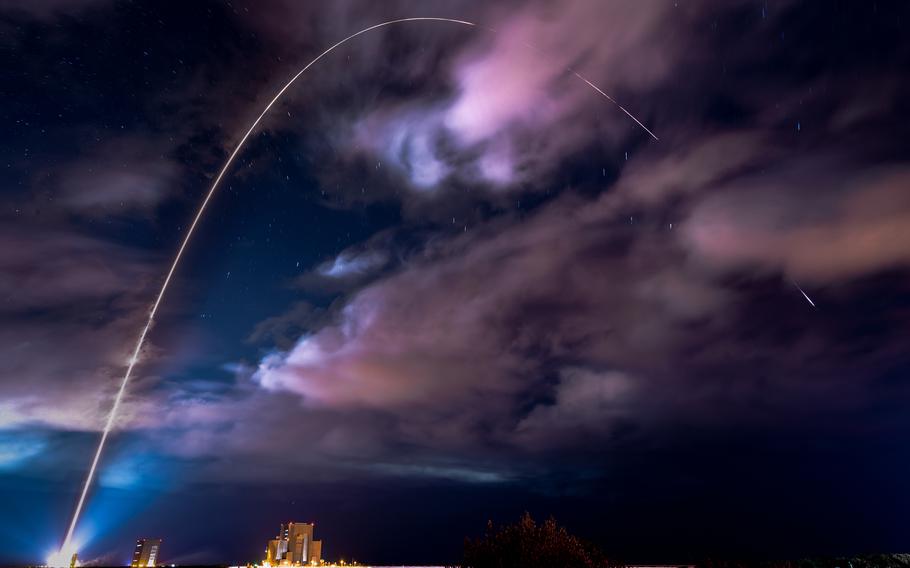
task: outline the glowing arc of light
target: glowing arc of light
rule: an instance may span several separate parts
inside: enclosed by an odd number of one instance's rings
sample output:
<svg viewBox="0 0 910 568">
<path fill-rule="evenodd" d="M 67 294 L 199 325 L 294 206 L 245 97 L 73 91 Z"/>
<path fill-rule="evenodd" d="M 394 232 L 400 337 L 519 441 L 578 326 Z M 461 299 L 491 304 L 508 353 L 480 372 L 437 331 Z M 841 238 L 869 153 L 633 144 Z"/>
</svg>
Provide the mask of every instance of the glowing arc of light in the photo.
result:
<svg viewBox="0 0 910 568">
<path fill-rule="evenodd" d="M 574 70 L 570 69 L 570 70 L 574 75 L 612 103 L 631 119 L 657 142 L 660 139 L 636 117 L 616 100 L 601 89 L 589 80 Z"/>
<path fill-rule="evenodd" d="M 817 308 L 817 307 L 815 303 L 807 294 L 795 280 L 791 280 L 794 285 L 808 302 L 813 308 Z"/>
<path fill-rule="evenodd" d="M 439 21 L 474 27 L 478 27 L 475 23 L 464 20 L 439 17 L 412 17 L 391 20 L 370 26 L 352 34 L 337 42 L 319 54 L 292 77 L 275 95 L 245 133 L 227 159 L 204 198 L 183 239 L 150 312 L 147 322 L 139 337 L 102 433 L 61 550 L 71 549 L 72 537 L 98 466 L 104 447 L 115 422 L 121 402 L 145 341 L 161 303 L 188 244 L 202 216 L 221 181 L 250 136 L 275 104 L 303 73 L 325 56 L 343 44 L 363 34 L 379 28 L 399 23 L 419 21 Z M 593 83 L 576 71 L 571 70 L 574 75 L 610 101 L 628 116 L 654 139 L 659 140 L 649 129 L 627 110 Z"/>
</svg>

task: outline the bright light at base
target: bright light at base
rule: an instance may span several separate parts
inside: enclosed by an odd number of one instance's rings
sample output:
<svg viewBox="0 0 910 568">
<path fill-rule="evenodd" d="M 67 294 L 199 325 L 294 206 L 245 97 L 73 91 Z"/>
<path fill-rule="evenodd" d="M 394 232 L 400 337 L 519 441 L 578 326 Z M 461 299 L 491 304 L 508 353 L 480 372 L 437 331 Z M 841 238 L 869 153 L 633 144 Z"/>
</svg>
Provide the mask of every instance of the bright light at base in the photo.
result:
<svg viewBox="0 0 910 568">
<path fill-rule="evenodd" d="M 73 555 L 77 552 L 77 545 L 71 544 L 53 553 L 49 554 L 46 561 L 47 566 L 51 568 L 69 568 L 71 564 Z M 77 566 L 80 566 L 77 561 Z"/>
</svg>

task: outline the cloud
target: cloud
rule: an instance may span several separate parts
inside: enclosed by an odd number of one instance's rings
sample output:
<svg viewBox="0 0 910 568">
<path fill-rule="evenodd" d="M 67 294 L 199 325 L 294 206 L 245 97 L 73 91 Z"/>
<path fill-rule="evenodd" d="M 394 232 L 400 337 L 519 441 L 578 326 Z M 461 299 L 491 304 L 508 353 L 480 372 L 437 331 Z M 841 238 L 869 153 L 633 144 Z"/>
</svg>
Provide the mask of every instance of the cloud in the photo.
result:
<svg viewBox="0 0 910 568">
<path fill-rule="evenodd" d="M 721 268 L 740 269 L 751 266 L 768 271 L 778 271 L 804 282 L 823 284 L 857 277 L 883 270 L 905 266 L 910 262 L 910 251 L 904 244 L 910 241 L 910 171 L 903 167 L 866 171 L 859 174 L 831 175 L 837 169 L 813 167 L 807 170 L 785 171 L 748 180 L 708 196 L 696 204 L 683 227 L 688 246 L 708 262 Z"/>
<path fill-rule="evenodd" d="M 113 302 L 112 308 L 116 308 L 116 301 L 130 290 L 140 288 L 151 276 L 148 265 L 155 258 L 132 249 L 95 238 L 61 230 L 30 231 L 22 227 L 8 226 L 0 232 L 0 242 L 4 243 L 0 256 L 0 296 L 4 300 L 0 307 L 0 312 L 26 312 L 32 310 L 68 310 L 74 304 L 88 305 Z"/>
<path fill-rule="evenodd" d="M 301 297 L 285 312 L 256 325 L 248 339 L 267 354 L 236 364 L 234 381 L 205 381 L 193 369 L 177 382 L 137 376 L 120 426 L 144 451 L 193 464 L 194 479 L 247 481 L 385 476 L 420 476 L 474 483 L 511 482 L 565 468 L 627 442 L 660 445 L 693 430 L 729 433 L 750 429 L 818 428 L 877 399 L 868 384 L 903 353 L 901 316 L 869 307 L 866 287 L 857 292 L 858 328 L 889 330 L 859 347 L 836 318 L 792 312 L 784 275 L 817 285 L 860 286 L 852 280 L 907 266 L 907 172 L 905 166 L 853 154 L 830 139 L 793 138 L 791 114 L 815 109 L 846 135 L 882 117 L 868 108 L 828 100 L 820 112 L 802 84 L 741 84 L 754 64 L 751 47 L 778 38 L 772 25 L 726 26 L 756 7 L 739 2 L 709 9 L 706 2 L 523 3 L 505 8 L 472 6 L 464 17 L 497 27 L 496 34 L 418 25 L 385 30 L 334 54 L 269 124 L 270 129 L 310 130 L 326 147 L 312 153 L 309 137 L 300 148 L 328 193 L 374 196 L 399 202 L 406 212 L 395 230 L 416 240 L 405 245 L 388 236 L 317 256 L 325 261 L 295 282 Z M 1 374 L 21 379 L 0 384 L 0 426 L 94 432 L 99 428 L 160 274 L 162 258 L 88 233 L 57 217 L 46 226 L 0 230 Z M 274 86 L 260 77 L 278 75 L 335 39 L 389 15 L 410 15 L 423 4 L 340 2 L 327 6 L 293 3 L 238 5 L 237 21 L 258 31 L 263 50 L 201 71 L 174 99 L 190 109 L 163 115 L 184 124 L 166 144 L 160 134 L 136 132 L 61 162 L 49 183 L 68 215 L 90 224 L 125 211 L 146 218 L 173 199 L 182 161 L 219 157 L 219 144 Z M 627 117 L 565 72 L 568 65 L 589 76 L 659 131 L 663 142 L 654 145 Z M 737 30 L 743 47 L 719 61 L 708 29 Z M 118 463 L 103 481 L 125 487 L 143 463 Z M 174 101 L 155 96 L 149 108 L 159 109 Z M 290 452 L 304 432 L 308 451 Z M 458 17 L 459 5 L 445 4 L 443 14 Z M 311 296 L 335 301 L 316 308 Z M 13 461 L 31 450 L 12 448 Z"/>
<path fill-rule="evenodd" d="M 253 378 L 267 393 L 299 397 L 301 417 L 316 412 L 340 421 L 366 413 L 372 420 L 349 424 L 343 440 L 353 440 L 369 426 L 373 459 L 402 444 L 417 449 L 428 463 L 443 456 L 487 465 L 482 471 L 510 477 L 516 464 L 531 455 L 588 451 L 593 444 L 657 443 L 674 428 L 800 428 L 792 423 L 815 416 L 815 427 L 834 423 L 833 413 L 854 411 L 875 396 L 861 370 L 832 352 L 836 331 L 813 330 L 795 313 L 770 317 L 751 294 L 791 296 L 789 285 L 774 276 L 784 274 L 812 283 L 845 282 L 905 263 L 906 171 L 893 167 L 856 168 L 846 160 L 831 160 L 825 149 L 796 161 L 769 146 L 766 132 L 747 129 L 695 134 L 688 145 L 647 151 L 632 161 L 612 188 L 593 199 L 566 192 L 525 218 L 500 217 L 462 235 L 436 239 L 404 259 L 395 271 L 369 283 L 344 302 L 331 318 L 305 331 L 295 345 L 264 356 Z M 889 339 L 864 354 L 864 364 L 891 359 L 898 345 Z M 890 315 L 875 310 L 866 316 L 889 327 Z M 806 380 L 806 376 L 825 377 L 836 368 L 846 380 Z M 510 466 L 489 456 L 494 449 L 512 459 Z M 764 402 L 761 410 L 749 405 L 756 396 Z M 395 426 L 376 429 L 377 422 Z"/>
<path fill-rule="evenodd" d="M 603 102 L 565 74 L 568 67 L 597 69 L 598 77 L 607 77 L 609 91 L 621 88 L 645 89 L 666 76 L 674 55 L 670 42 L 658 44 L 651 40 L 667 25 L 671 13 L 685 18 L 684 10 L 676 11 L 670 4 L 655 2 L 627 2 L 601 3 L 575 0 L 558 4 L 536 3 L 504 19 L 492 36 L 489 46 L 476 47 L 460 59 L 454 72 L 458 89 L 457 97 L 445 116 L 446 124 L 463 142 L 474 143 L 486 139 L 515 123 L 534 124 L 536 128 L 549 129 L 559 121 L 561 130 L 566 126 L 562 120 L 580 107 L 587 108 Z M 632 53 L 637 63 L 630 66 Z"/>
<path fill-rule="evenodd" d="M 265 343 L 283 348 L 287 348 L 294 344 L 299 337 L 312 328 L 320 326 L 327 316 L 325 310 L 318 308 L 307 302 L 300 302 L 282 314 L 265 319 L 257 324 L 250 335 L 249 341 L 253 343 Z"/>
<path fill-rule="evenodd" d="M 538 405 L 516 425 L 516 437 L 522 445 L 535 450 L 547 449 L 552 446 L 565 447 L 567 443 L 586 444 L 592 437 L 601 438 L 609 434 L 611 429 L 635 416 L 635 406 L 633 398 L 637 386 L 635 379 L 622 373 L 608 371 L 599 373 L 584 368 L 571 368 L 561 371 L 559 382 L 554 389 L 553 403 L 549 405 Z"/>
<path fill-rule="evenodd" d="M 621 99 L 637 92 L 639 99 L 622 101 L 646 120 L 650 106 L 642 94 L 666 80 L 683 52 L 676 47 L 677 35 L 700 14 L 694 9 L 660 2 L 608 3 L 575 0 L 561 3 L 526 2 L 510 10 L 495 7 L 479 10 L 476 5 L 459 14 L 448 7 L 441 15 L 478 21 L 482 27 L 470 30 L 447 30 L 447 24 L 422 22 L 386 29 L 360 39 L 345 50 L 348 54 L 342 71 L 330 60 L 323 63 L 347 79 L 330 82 L 317 71 L 310 79 L 309 90 L 317 95 L 298 95 L 312 106 L 321 106 L 333 149 L 345 159 L 361 158 L 399 176 L 416 194 L 431 195 L 454 184 L 480 185 L 498 192 L 507 189 L 540 190 L 541 177 L 552 174 L 566 156 L 595 141 L 615 147 L 643 134 L 631 119 L 567 70 L 576 69 Z M 348 34 L 359 22 L 374 23 L 399 14 L 413 15 L 415 7 L 397 2 L 389 12 L 372 20 L 370 7 L 346 2 L 332 15 L 345 14 L 351 23 L 344 28 Z M 377 93 L 369 85 L 378 79 L 401 87 Z M 344 109 L 328 110 L 329 100 L 341 97 L 350 103 Z M 393 66 L 388 63 L 388 52 L 396 52 Z M 414 45 L 414 49 L 395 49 L 398 44 Z M 261 22 L 268 30 L 284 27 Z M 407 96 L 395 96 L 398 89 Z"/>
<path fill-rule="evenodd" d="M 554 365 L 567 358 L 580 367 L 613 366 L 647 373 L 664 371 L 653 353 L 669 353 L 684 343 L 686 325 L 723 321 L 724 292 L 688 266 L 662 230 L 633 234 L 604 207 L 568 197 L 529 220 L 478 235 L 469 234 L 434 248 L 429 257 L 359 291 L 338 313 L 335 321 L 303 336 L 292 349 L 264 357 L 254 378 L 266 391 L 298 395 L 304 408 L 353 414 L 366 411 L 394 417 L 397 439 L 429 449 L 481 447 L 495 442 L 517 445 L 551 409 L 546 397 L 555 396 L 562 408 L 574 400 L 573 389 L 593 388 L 593 380 L 612 381 L 612 375 L 589 375 L 584 384 L 568 370 L 556 390 L 547 378 Z M 568 436 L 572 427 L 554 431 Z"/>
<path fill-rule="evenodd" d="M 357 278 L 377 269 L 387 262 L 387 257 L 383 252 L 377 251 L 370 251 L 359 254 L 349 250 L 347 250 L 335 257 L 332 261 L 324 263 L 317 268 L 317 272 L 321 275 L 334 279 Z"/>
<path fill-rule="evenodd" d="M 19 380 L 0 382 L 0 395 L 5 403 L 0 409 L 0 423 L 7 427 L 40 424 L 63 429 L 90 430 L 100 428 L 116 384 L 115 376 L 123 369 L 140 323 L 147 315 L 148 287 L 157 280 L 158 259 L 155 255 L 62 229 L 36 231 L 27 227 L 10 225 L 0 232 L 0 298 L 0 315 L 5 323 L 0 329 L 0 373 Z M 124 416 L 128 418 L 134 405 L 130 402 Z"/>
<path fill-rule="evenodd" d="M 674 146 L 649 149 L 631 161 L 623 171 L 615 190 L 623 195 L 619 205 L 637 207 L 661 207 L 673 200 L 690 197 L 718 185 L 731 178 L 738 178 L 763 164 L 775 159 L 778 155 L 768 142 L 766 134 L 759 130 L 742 130 L 690 135 L 684 144 Z"/>
<path fill-rule="evenodd" d="M 174 195 L 180 170 L 176 162 L 146 137 L 135 135 L 108 142 L 58 169 L 54 174 L 56 181 L 59 204 L 78 214 L 98 217 L 113 214 L 148 210 Z"/>
<path fill-rule="evenodd" d="M 16 469 L 22 466 L 24 462 L 41 453 L 46 445 L 44 440 L 34 435 L 17 432 L 11 433 L 0 430 L 0 471 Z"/>
</svg>

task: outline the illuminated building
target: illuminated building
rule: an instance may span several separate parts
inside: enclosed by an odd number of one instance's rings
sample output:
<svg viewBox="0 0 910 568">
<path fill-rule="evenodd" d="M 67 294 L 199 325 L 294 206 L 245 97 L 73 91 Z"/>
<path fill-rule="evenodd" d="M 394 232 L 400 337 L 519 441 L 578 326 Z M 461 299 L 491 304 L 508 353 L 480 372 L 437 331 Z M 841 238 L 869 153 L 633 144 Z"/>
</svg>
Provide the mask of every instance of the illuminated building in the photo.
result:
<svg viewBox="0 0 910 568">
<path fill-rule="evenodd" d="M 278 535 L 267 543 L 265 565 L 272 566 L 289 566 L 318 565 L 322 563 L 321 552 L 321 540 L 314 540 L 314 523 L 306 523 L 290 522 L 281 525 Z"/>
<path fill-rule="evenodd" d="M 266 553 L 266 558 L 265 563 L 269 565 L 278 565 L 282 559 L 286 557 L 288 541 L 283 538 L 277 538 L 269 541 Z"/>
<path fill-rule="evenodd" d="M 320 564 L 322 560 L 321 550 L 322 540 L 313 540 L 311 543 L 311 547 L 309 553 L 310 564 Z"/>
<path fill-rule="evenodd" d="M 161 542 L 161 539 L 157 539 L 139 538 L 133 553 L 133 557 L 130 566 L 132 568 L 152 568 L 156 566 L 157 559 L 158 561 Z"/>
</svg>

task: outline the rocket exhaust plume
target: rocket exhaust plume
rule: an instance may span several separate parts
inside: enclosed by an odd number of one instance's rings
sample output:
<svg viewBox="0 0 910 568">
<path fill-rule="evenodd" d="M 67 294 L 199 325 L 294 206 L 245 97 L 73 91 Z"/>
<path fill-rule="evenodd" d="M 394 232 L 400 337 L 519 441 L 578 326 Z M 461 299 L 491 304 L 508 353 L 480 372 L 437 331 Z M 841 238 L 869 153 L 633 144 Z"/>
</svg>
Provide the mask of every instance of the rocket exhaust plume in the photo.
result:
<svg viewBox="0 0 910 568">
<path fill-rule="evenodd" d="M 139 336 L 108 417 L 85 480 L 71 521 L 60 551 L 69 551 L 73 550 L 72 539 L 89 490 L 92 484 L 106 442 L 115 424 L 120 406 L 127 387 L 157 313 L 174 274 L 204 212 L 223 178 L 251 135 L 275 104 L 303 73 L 325 56 L 340 46 L 361 35 L 377 29 L 399 23 L 425 21 L 444 22 L 477 28 L 477 24 L 468 21 L 441 17 L 413 17 L 390 20 L 367 27 L 348 36 L 329 47 L 309 62 L 288 81 L 269 102 L 248 129 L 232 151 L 207 192 L 196 213 L 181 243 L 149 313 L 147 321 Z M 648 134 L 657 141 L 657 136 L 627 110 L 593 83 L 573 69 L 566 69 L 616 106 Z"/>
</svg>

